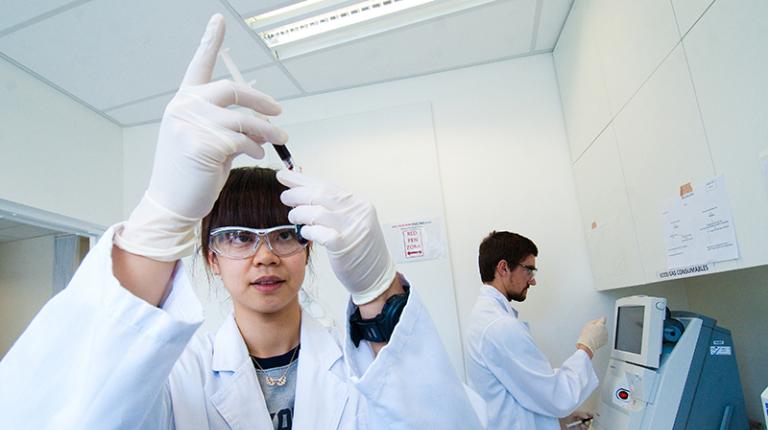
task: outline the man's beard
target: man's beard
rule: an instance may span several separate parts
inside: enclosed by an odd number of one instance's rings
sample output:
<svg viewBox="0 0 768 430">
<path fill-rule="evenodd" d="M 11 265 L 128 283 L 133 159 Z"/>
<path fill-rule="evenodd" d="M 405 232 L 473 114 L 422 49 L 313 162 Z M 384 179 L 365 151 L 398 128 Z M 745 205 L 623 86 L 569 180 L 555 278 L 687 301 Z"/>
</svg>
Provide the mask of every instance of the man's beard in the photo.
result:
<svg viewBox="0 0 768 430">
<path fill-rule="evenodd" d="M 526 299 L 527 295 L 527 289 L 530 287 L 526 287 L 522 292 L 508 295 L 508 300 L 511 301 L 522 302 Z"/>
</svg>

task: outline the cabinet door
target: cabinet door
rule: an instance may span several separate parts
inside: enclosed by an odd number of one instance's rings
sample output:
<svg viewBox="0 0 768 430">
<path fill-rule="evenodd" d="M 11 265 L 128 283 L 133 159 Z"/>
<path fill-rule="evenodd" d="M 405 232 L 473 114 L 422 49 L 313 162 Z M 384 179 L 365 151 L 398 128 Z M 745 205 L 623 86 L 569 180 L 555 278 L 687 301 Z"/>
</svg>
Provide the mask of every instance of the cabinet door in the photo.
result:
<svg viewBox="0 0 768 430">
<path fill-rule="evenodd" d="M 612 114 L 616 115 L 633 97 L 636 92 L 679 42 L 680 37 L 672 7 L 669 0 L 598 0 L 603 15 L 601 25 L 603 33 L 600 39 L 603 73 Z"/>
<path fill-rule="evenodd" d="M 762 171 L 760 154 L 768 151 L 768 52 L 766 48 L 768 44 L 768 2 L 755 0 L 716 1 L 683 40 L 693 82 L 703 118 L 716 171 L 725 176 L 741 259 L 717 264 L 718 271 L 768 264 L 768 175 Z"/>
<path fill-rule="evenodd" d="M 661 214 L 667 200 L 679 196 L 680 187 L 687 183 L 702 183 L 723 174 L 739 250 L 740 259 L 713 264 L 711 271 L 716 272 L 768 264 L 768 129 L 768 55 L 764 49 L 768 44 L 768 2 L 761 0 L 728 1 L 684 0 L 638 2 L 597 0 L 575 4 L 554 54 L 583 218 L 597 289 L 634 285 L 634 270 L 641 269 L 643 283 L 659 281 L 658 273 L 668 269 L 664 221 Z M 625 186 L 626 202 L 610 194 L 620 186 L 600 182 L 613 179 Z M 640 260 L 636 265 L 623 261 L 633 255 Z M 611 153 L 609 142 L 613 142 L 615 133 L 616 154 Z M 607 98 L 609 120 L 605 122 Z M 599 196 L 586 195 L 588 189 Z M 630 246 L 635 241 L 637 252 Z"/>
<path fill-rule="evenodd" d="M 574 165 L 574 173 L 579 204 L 596 289 L 601 290 L 641 284 L 644 279 L 636 233 L 628 199 L 613 127 L 609 126 Z"/>
<path fill-rule="evenodd" d="M 667 269 L 665 234 L 661 213 L 665 200 L 679 194 L 679 187 L 687 182 L 710 180 L 715 174 L 682 47 L 678 46 L 642 87 L 614 121 L 619 151 L 625 177 L 630 206 L 636 225 L 640 248 L 640 253 L 647 283 L 657 281 L 657 273 Z"/>
<path fill-rule="evenodd" d="M 596 1 L 575 2 L 566 22 L 553 55 L 572 160 L 578 159 L 610 121 L 611 116 L 601 63 L 600 45 L 603 34 L 601 30 L 603 10 Z"/>
<path fill-rule="evenodd" d="M 708 7 L 712 4 L 714 0 L 671 0 L 680 34 L 685 35 L 693 26 L 697 21 L 706 11 Z"/>
</svg>

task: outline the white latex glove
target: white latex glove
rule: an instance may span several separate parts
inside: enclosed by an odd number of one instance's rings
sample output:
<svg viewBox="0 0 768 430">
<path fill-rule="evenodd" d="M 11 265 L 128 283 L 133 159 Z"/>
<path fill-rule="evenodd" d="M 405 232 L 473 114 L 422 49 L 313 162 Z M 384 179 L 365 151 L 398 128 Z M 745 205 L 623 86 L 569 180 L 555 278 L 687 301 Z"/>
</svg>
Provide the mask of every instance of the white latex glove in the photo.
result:
<svg viewBox="0 0 768 430">
<path fill-rule="evenodd" d="M 301 233 L 303 237 L 326 247 L 332 267 L 337 277 L 350 292 L 354 303 L 360 305 L 372 301 L 388 289 L 397 274 L 389 253 L 373 206 L 336 187 L 294 171 L 282 170 L 277 173 L 277 179 L 291 189 L 282 193 L 281 199 L 284 204 L 294 207 L 289 213 L 289 222 L 297 224 L 304 224 Z"/>
<path fill-rule="evenodd" d="M 122 231 L 115 236 L 115 244 L 126 251 L 162 261 L 173 261 L 192 253 L 195 242 L 194 229 L 200 219 L 210 211 L 228 176 L 233 158 L 242 153 L 258 159 L 265 155 L 261 145 L 267 141 L 279 144 L 285 143 L 288 135 L 258 115 L 226 109 L 231 105 L 239 105 L 266 115 L 278 115 L 282 108 L 270 97 L 245 85 L 226 80 L 210 82 L 217 55 L 224 38 L 225 26 L 222 15 L 216 14 L 211 18 L 198 48 L 185 74 L 179 90 L 165 110 L 160 129 L 151 180 L 143 198 L 129 218 Z"/>
<path fill-rule="evenodd" d="M 608 339 L 608 333 L 606 327 L 606 318 L 602 317 L 591 321 L 585 324 L 577 341 L 577 345 L 581 344 L 591 350 L 593 354 L 601 347 L 607 343 Z"/>
</svg>

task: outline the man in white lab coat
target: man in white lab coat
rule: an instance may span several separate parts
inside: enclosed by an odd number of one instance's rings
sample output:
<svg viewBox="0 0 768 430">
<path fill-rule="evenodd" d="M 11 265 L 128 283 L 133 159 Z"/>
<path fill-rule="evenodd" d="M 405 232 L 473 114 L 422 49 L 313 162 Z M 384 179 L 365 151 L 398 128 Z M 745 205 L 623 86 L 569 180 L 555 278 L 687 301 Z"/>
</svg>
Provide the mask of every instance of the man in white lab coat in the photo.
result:
<svg viewBox="0 0 768 430">
<path fill-rule="evenodd" d="M 535 343 L 526 324 L 518 319 L 518 313 L 511 305 L 511 301 L 521 302 L 525 300 L 529 287 L 535 284 L 537 247 L 532 241 L 520 235 L 504 231 L 489 233 L 480 245 L 478 262 L 483 283 L 479 297 L 472 311 L 466 346 L 469 385 L 485 399 L 489 418 L 488 429 L 558 430 L 573 422 L 569 429 L 587 429 L 586 422 L 590 415 L 574 411 L 599 384 L 591 362 L 594 352 L 607 342 L 607 334 L 604 317 L 586 324 L 576 344 L 576 350 L 558 369 L 554 369 Z"/>
</svg>

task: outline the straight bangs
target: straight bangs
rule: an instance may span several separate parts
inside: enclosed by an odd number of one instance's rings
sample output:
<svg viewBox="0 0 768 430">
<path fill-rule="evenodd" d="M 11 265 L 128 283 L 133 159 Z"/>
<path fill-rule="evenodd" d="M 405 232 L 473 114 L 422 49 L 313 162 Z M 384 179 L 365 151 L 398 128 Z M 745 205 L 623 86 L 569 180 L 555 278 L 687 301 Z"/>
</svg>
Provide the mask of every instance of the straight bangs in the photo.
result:
<svg viewBox="0 0 768 430">
<path fill-rule="evenodd" d="M 281 202 L 280 194 L 288 188 L 278 182 L 275 175 L 276 171 L 271 169 L 255 167 L 233 169 L 230 174 L 210 214 L 210 229 L 227 226 L 238 226 L 254 228 L 267 228 L 285 224 L 289 224 L 288 215 L 290 208 Z"/>
<path fill-rule="evenodd" d="M 203 255 L 208 255 L 209 248 L 208 243 L 210 232 L 217 227 L 234 226 L 256 228 L 260 229 L 289 224 L 288 213 L 291 208 L 283 204 L 280 199 L 280 194 L 288 188 L 278 182 L 275 175 L 276 171 L 272 169 L 257 167 L 244 167 L 231 170 L 228 178 L 211 211 L 202 221 L 201 244 Z"/>
</svg>

